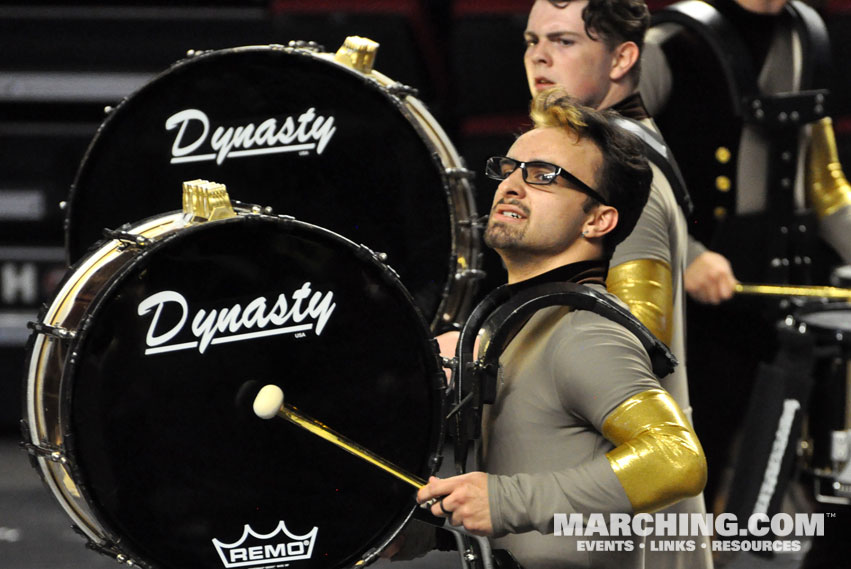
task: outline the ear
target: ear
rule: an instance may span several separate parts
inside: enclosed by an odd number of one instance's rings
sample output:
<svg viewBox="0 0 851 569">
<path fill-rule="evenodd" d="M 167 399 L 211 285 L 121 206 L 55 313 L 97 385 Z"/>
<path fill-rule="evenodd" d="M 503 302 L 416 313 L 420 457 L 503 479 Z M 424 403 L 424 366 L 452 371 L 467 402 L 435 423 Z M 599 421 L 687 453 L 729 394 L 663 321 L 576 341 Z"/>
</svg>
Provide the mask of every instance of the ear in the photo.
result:
<svg viewBox="0 0 851 569">
<path fill-rule="evenodd" d="M 604 205 L 600 205 L 595 208 L 582 228 L 586 238 L 599 238 L 610 232 L 617 226 L 618 220 L 618 211 L 613 207 Z"/>
<path fill-rule="evenodd" d="M 620 44 L 614 50 L 612 56 L 612 66 L 610 72 L 610 79 L 617 82 L 627 76 L 640 57 L 640 51 L 636 43 L 629 41 Z"/>
</svg>

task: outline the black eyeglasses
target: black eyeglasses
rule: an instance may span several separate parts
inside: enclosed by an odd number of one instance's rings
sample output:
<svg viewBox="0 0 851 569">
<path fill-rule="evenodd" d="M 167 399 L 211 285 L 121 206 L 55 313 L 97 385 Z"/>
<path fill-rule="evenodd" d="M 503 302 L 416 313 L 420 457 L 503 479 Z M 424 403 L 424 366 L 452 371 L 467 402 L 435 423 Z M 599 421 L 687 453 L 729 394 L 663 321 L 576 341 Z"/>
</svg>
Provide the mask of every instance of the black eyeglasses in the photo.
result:
<svg viewBox="0 0 851 569">
<path fill-rule="evenodd" d="M 488 159 L 486 163 L 486 175 L 493 179 L 501 181 L 505 179 L 520 167 L 523 180 L 527 183 L 533 185 L 548 185 L 553 184 L 558 176 L 562 177 L 573 185 L 575 189 L 584 193 L 605 205 L 610 205 L 604 197 L 568 171 L 563 168 L 551 163 L 540 161 L 522 162 L 503 156 L 495 156 Z"/>
</svg>

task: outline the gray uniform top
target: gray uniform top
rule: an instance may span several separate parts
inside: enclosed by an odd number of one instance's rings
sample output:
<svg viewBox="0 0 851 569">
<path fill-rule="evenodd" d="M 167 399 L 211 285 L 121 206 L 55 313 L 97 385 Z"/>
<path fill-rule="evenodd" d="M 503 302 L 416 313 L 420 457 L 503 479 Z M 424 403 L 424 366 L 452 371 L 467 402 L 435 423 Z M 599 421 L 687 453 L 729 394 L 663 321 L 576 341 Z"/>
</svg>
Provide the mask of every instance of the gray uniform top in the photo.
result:
<svg viewBox="0 0 851 569">
<path fill-rule="evenodd" d="M 600 567 L 643 568 L 643 551 L 634 540 L 630 551 L 614 552 L 579 551 L 578 537 L 553 536 L 554 514 L 632 512 L 630 503 L 605 454 L 614 447 L 601 433 L 603 422 L 614 409 L 631 396 L 660 386 L 653 375 L 648 355 L 636 338 L 626 329 L 600 315 L 585 310 L 571 311 L 565 307 L 548 307 L 535 313 L 501 355 L 496 403 L 486 409 L 483 431 L 483 466 L 488 475 L 489 499 L 495 534 L 495 547 L 509 549 L 526 569 L 553 567 Z M 603 286 L 592 285 L 597 290 L 604 291 Z"/>
<path fill-rule="evenodd" d="M 688 390 L 685 337 L 685 298 L 683 275 L 689 260 L 689 242 L 686 219 L 676 199 L 670 183 L 660 169 L 651 162 L 653 177 L 649 198 L 633 231 L 615 250 L 610 266 L 614 267 L 623 263 L 640 259 L 650 259 L 662 261 L 668 264 L 671 270 L 673 305 L 671 350 L 679 362 L 673 373 L 659 380 L 663 388 L 668 391 L 681 408 L 690 421 L 692 416 Z M 694 551 L 679 552 L 647 550 L 648 567 L 656 569 L 681 568 L 700 569 L 713 567 L 709 537 L 693 538 L 698 544 Z M 684 500 L 665 510 L 664 513 L 691 513 L 704 514 L 706 510 L 702 494 Z M 650 119 L 643 119 L 642 123 L 658 133 L 655 123 Z"/>
</svg>

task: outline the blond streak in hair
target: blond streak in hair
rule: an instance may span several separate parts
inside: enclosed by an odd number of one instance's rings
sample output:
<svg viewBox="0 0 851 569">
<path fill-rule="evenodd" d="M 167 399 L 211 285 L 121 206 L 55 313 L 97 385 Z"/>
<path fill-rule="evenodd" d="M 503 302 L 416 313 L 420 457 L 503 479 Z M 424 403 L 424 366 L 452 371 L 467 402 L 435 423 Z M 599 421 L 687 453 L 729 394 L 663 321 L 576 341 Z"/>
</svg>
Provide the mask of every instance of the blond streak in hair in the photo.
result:
<svg viewBox="0 0 851 569">
<path fill-rule="evenodd" d="M 535 96 L 531 105 L 530 115 L 536 128 L 555 127 L 565 128 L 578 134 L 588 125 L 583 118 L 583 114 L 579 106 L 563 89 L 556 87 L 542 92 Z"/>
</svg>

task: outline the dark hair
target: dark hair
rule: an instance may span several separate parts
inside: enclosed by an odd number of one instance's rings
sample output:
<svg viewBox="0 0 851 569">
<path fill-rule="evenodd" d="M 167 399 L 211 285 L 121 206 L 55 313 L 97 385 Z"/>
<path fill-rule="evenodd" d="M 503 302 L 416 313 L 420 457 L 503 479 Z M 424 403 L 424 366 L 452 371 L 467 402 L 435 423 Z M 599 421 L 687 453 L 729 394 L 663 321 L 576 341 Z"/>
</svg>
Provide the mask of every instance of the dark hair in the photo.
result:
<svg viewBox="0 0 851 569">
<path fill-rule="evenodd" d="M 617 126 L 611 119 L 618 115 L 613 111 L 599 111 L 580 105 L 560 88 L 553 88 L 540 93 L 533 100 L 530 114 L 536 128 L 556 127 L 562 128 L 578 139 L 587 139 L 594 143 L 602 153 L 603 161 L 596 183 L 596 189 L 618 212 L 618 225 L 602 239 L 606 256 L 611 255 L 617 245 L 632 232 L 648 199 L 653 174 L 645 155 L 644 146 L 637 137 Z M 600 203 L 589 197 L 584 206 L 586 212 Z"/>
<path fill-rule="evenodd" d="M 586 32 L 590 38 L 603 41 L 611 52 L 619 44 L 629 41 L 633 42 L 639 47 L 639 52 L 643 51 L 644 37 L 650 22 L 650 15 L 649 10 L 644 0 L 589 0 L 582 12 L 582 16 Z M 628 73 L 637 85 L 640 75 L 640 56 Z M 572 0 L 547 0 L 553 6 L 560 9 L 565 8 Z"/>
</svg>

